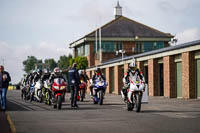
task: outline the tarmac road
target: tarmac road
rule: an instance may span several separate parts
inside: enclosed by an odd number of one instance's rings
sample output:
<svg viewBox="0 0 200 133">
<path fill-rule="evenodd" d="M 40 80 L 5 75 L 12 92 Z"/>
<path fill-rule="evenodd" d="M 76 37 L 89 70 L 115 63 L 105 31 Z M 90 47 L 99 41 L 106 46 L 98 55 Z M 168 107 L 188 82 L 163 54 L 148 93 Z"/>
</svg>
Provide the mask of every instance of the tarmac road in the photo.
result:
<svg viewBox="0 0 200 133">
<path fill-rule="evenodd" d="M 7 111 L 16 129 L 17 133 L 157 133 L 155 132 L 164 133 L 200 133 L 200 100 L 169 99 L 162 97 L 149 97 L 149 104 L 142 104 L 142 110 L 139 114 L 134 111 L 127 111 L 123 102 L 120 96 L 110 94 L 105 96 L 104 105 L 94 105 L 88 94 L 84 102 L 79 103 L 79 109 L 71 109 L 69 99 L 69 95 L 66 95 L 66 101 L 63 105 L 63 108 L 60 110 L 53 109 L 53 106 L 48 106 L 43 103 L 32 102 L 21 100 L 20 95 L 20 91 L 15 90 L 11 91 L 8 91 L 8 106 Z"/>
</svg>

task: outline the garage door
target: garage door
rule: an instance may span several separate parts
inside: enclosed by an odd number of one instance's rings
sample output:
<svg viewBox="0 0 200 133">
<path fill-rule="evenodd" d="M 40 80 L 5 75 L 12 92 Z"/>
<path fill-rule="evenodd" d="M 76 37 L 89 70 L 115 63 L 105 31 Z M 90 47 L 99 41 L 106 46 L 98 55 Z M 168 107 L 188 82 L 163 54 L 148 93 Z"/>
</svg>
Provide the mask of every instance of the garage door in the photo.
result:
<svg viewBox="0 0 200 133">
<path fill-rule="evenodd" d="M 176 65 L 176 83 L 177 93 L 177 97 L 180 98 L 182 97 L 182 63 L 181 62 L 177 62 Z"/>
<path fill-rule="evenodd" d="M 200 59 L 198 59 L 197 62 L 197 97 L 200 98 Z"/>
</svg>

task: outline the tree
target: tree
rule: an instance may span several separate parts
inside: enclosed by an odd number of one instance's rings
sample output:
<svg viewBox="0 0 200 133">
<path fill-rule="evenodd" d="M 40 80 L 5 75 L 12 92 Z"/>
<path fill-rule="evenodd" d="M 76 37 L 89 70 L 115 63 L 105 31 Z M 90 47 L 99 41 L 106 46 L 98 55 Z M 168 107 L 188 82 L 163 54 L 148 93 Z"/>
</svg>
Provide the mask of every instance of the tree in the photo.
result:
<svg viewBox="0 0 200 133">
<path fill-rule="evenodd" d="M 45 59 L 45 65 L 48 65 L 50 70 L 53 71 L 54 68 L 57 67 L 57 64 L 54 59 Z"/>
<path fill-rule="evenodd" d="M 33 70 L 35 69 L 35 63 L 36 65 L 38 61 L 36 57 L 32 56 L 28 56 L 28 58 L 24 61 L 23 62 L 24 69 L 23 70 L 27 73 L 28 73 Z"/>
<path fill-rule="evenodd" d="M 77 64 L 77 68 L 80 69 L 86 69 L 88 66 L 88 62 L 87 57 L 77 56 L 79 57 L 73 58 L 70 60 L 70 65 L 71 67 L 74 62 Z"/>
<path fill-rule="evenodd" d="M 72 55 L 70 54 L 67 56 L 63 55 L 62 57 L 61 55 L 58 61 L 58 63 L 57 63 L 59 68 L 64 69 L 68 68 L 70 66 L 70 62 L 69 62 L 72 57 Z"/>
</svg>

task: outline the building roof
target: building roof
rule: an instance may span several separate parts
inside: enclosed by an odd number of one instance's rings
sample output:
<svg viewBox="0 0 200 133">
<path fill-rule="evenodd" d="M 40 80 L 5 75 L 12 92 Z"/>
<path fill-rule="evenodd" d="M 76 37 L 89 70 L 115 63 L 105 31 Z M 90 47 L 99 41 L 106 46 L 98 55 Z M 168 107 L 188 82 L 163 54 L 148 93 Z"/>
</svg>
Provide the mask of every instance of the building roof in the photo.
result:
<svg viewBox="0 0 200 133">
<path fill-rule="evenodd" d="M 169 34 L 164 33 L 160 31 L 154 29 L 145 25 L 130 19 L 123 16 L 119 16 L 121 17 L 117 18 L 109 23 L 101 27 L 101 32 L 102 37 L 136 37 L 134 36 L 143 37 L 166 37 L 170 38 L 173 37 Z M 93 31 L 93 32 L 85 36 L 91 37 L 95 37 L 95 31 Z"/>
<path fill-rule="evenodd" d="M 105 38 L 109 37 L 113 37 L 120 38 L 118 37 L 131 38 L 139 37 L 146 38 L 171 38 L 173 37 L 171 34 L 162 32 L 150 27 L 135 21 L 123 16 L 121 16 L 117 18 L 102 26 L 101 29 L 101 34 L 102 38 L 105 37 Z M 71 45 L 76 42 L 84 38 L 90 37 L 88 38 L 95 38 L 95 34 L 96 30 L 94 30 L 94 31 L 88 34 L 74 42 L 69 45 Z"/>
</svg>

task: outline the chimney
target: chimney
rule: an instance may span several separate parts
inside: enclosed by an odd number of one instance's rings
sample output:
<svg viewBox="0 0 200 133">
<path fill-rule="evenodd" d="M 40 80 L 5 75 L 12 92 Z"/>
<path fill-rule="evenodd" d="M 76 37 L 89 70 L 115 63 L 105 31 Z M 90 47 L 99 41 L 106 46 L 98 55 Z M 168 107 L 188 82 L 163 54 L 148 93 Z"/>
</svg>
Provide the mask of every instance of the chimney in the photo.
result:
<svg viewBox="0 0 200 133">
<path fill-rule="evenodd" d="M 114 9 L 115 20 L 116 19 L 121 16 L 122 16 L 122 8 L 119 3 L 119 2 L 118 0 L 117 5 Z"/>
</svg>

